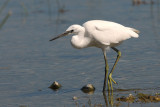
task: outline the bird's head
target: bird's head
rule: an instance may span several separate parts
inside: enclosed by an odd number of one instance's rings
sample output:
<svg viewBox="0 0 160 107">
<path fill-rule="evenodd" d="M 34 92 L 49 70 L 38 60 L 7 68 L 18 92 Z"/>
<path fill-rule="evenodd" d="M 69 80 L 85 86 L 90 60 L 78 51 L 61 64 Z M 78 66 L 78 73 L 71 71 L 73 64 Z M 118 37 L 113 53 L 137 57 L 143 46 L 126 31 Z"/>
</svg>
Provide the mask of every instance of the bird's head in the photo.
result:
<svg viewBox="0 0 160 107">
<path fill-rule="evenodd" d="M 58 39 L 58 38 L 66 36 L 72 34 L 77 34 L 84 28 L 82 26 L 78 25 L 70 25 L 72 26 L 68 27 L 68 29 L 63 33 L 55 37 L 50 40 L 51 41 Z"/>
</svg>

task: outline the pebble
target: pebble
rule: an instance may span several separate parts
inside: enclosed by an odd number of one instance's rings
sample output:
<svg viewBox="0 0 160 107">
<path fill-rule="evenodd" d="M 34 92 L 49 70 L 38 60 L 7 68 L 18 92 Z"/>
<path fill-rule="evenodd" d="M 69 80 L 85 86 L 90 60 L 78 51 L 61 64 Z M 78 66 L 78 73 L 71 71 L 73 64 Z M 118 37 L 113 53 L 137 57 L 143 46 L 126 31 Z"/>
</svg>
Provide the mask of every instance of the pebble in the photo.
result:
<svg viewBox="0 0 160 107">
<path fill-rule="evenodd" d="M 72 97 L 73 100 L 77 100 L 79 98 L 75 96 Z"/>
<path fill-rule="evenodd" d="M 53 84 L 48 87 L 54 90 L 59 90 L 57 89 L 61 88 L 61 84 L 60 84 L 56 81 L 55 81 L 52 83 Z"/>
<path fill-rule="evenodd" d="M 95 91 L 95 87 L 91 84 L 88 84 L 84 86 L 80 89 L 85 93 L 93 93 Z"/>
</svg>

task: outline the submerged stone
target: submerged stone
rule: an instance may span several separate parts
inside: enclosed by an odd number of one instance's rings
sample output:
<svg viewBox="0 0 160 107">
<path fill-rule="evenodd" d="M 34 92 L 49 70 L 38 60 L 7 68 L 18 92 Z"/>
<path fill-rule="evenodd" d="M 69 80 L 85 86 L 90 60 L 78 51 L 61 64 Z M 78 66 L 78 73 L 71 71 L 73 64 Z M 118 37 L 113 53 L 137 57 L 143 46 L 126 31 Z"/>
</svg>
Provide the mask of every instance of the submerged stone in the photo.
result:
<svg viewBox="0 0 160 107">
<path fill-rule="evenodd" d="M 138 98 L 138 102 L 142 102 L 146 103 L 151 102 L 160 102 L 160 96 L 158 95 L 152 95 L 140 93 L 138 93 L 137 96 Z"/>
<path fill-rule="evenodd" d="M 54 90 L 57 90 L 61 88 L 61 84 L 60 84 L 56 81 L 55 81 L 52 83 L 53 84 L 48 87 L 52 89 Z"/>
<path fill-rule="evenodd" d="M 135 98 L 132 94 L 128 94 L 130 95 L 126 97 L 124 96 L 121 97 L 116 99 L 118 101 L 126 102 L 133 103 L 135 99 Z"/>
<path fill-rule="evenodd" d="M 152 102 L 157 103 L 155 102 L 160 102 L 160 95 L 157 94 L 153 95 L 141 93 L 139 93 L 135 96 L 131 95 L 133 94 L 128 94 L 130 95 L 126 97 L 124 96 L 117 98 L 115 99 L 118 101 L 127 102 L 131 103 L 135 102 L 148 103 Z"/>
<path fill-rule="evenodd" d="M 95 90 L 95 88 L 92 84 L 88 84 L 84 86 L 80 89 L 85 93 L 92 94 Z"/>
</svg>

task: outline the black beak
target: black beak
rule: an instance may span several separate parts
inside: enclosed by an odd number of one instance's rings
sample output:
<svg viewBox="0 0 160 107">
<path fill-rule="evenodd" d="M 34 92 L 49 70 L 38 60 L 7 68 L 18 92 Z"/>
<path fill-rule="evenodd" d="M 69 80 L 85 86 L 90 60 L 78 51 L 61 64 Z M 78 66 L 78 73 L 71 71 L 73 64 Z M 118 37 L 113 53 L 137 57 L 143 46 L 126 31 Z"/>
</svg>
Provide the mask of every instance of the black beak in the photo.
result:
<svg viewBox="0 0 160 107">
<path fill-rule="evenodd" d="M 48 40 L 51 41 L 52 41 L 64 36 L 68 35 L 68 34 L 73 32 L 73 30 L 69 30 L 71 31 L 67 31 L 62 34 L 61 34 L 57 36 L 52 39 Z"/>
</svg>

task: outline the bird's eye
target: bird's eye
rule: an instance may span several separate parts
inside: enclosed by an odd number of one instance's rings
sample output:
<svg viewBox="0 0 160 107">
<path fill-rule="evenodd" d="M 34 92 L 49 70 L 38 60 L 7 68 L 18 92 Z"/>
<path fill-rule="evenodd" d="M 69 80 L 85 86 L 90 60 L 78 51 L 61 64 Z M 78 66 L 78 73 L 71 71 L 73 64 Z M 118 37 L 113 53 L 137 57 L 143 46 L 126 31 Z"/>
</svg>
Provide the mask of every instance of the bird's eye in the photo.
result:
<svg viewBox="0 0 160 107">
<path fill-rule="evenodd" d="M 72 33 L 74 30 L 69 31 Z"/>
</svg>

